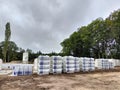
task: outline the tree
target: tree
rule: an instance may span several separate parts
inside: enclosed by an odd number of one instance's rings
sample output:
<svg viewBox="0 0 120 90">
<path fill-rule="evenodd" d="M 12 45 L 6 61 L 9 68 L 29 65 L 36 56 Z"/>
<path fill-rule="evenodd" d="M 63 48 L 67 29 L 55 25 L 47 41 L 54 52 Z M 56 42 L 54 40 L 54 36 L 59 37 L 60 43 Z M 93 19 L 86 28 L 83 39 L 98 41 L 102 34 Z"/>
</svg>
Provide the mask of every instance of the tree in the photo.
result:
<svg viewBox="0 0 120 90">
<path fill-rule="evenodd" d="M 9 22 L 7 23 L 5 29 L 6 27 L 5 32 L 5 39 L 4 43 L 5 41 L 3 51 L 4 60 L 6 63 L 6 60 L 8 48 L 9 43 L 11 35 L 10 23 Z"/>
<path fill-rule="evenodd" d="M 62 51 L 65 55 L 71 55 L 71 52 L 73 56 L 80 56 L 84 57 L 85 56 L 89 57 L 91 56 L 95 58 L 120 58 L 119 53 L 120 55 L 120 8 L 119 10 L 115 11 L 109 15 L 109 17 L 104 20 L 105 19 L 99 18 L 98 18 L 86 26 L 80 27 L 77 31 L 70 35 L 70 37 L 64 40 L 61 44 L 63 48 Z"/>
<path fill-rule="evenodd" d="M 7 50 L 6 59 L 6 61 L 16 60 L 17 59 L 18 49 L 19 49 L 15 42 L 11 41 L 7 42 L 9 43 Z M 5 42 L 6 41 L 2 41 L 0 44 L 0 47 L 3 48 L 4 48 Z"/>
</svg>

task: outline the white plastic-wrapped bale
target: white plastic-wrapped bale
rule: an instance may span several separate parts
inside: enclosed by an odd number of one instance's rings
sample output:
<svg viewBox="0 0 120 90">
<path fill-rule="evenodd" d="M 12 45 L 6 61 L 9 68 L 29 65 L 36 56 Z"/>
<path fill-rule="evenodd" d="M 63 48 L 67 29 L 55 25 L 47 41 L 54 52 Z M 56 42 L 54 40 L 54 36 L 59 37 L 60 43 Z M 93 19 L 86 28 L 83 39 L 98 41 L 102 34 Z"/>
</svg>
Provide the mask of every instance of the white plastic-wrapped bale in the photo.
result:
<svg viewBox="0 0 120 90">
<path fill-rule="evenodd" d="M 29 54 L 28 52 L 24 52 L 23 55 L 23 62 L 24 64 L 28 64 Z"/>
<path fill-rule="evenodd" d="M 95 69 L 95 63 L 94 58 L 81 57 L 80 60 L 80 67 L 81 71 L 85 72 L 88 71 L 94 71 Z"/>
<path fill-rule="evenodd" d="M 63 57 L 63 72 L 68 73 L 74 73 L 75 71 L 75 58 L 71 56 L 67 56 Z"/>
<path fill-rule="evenodd" d="M 94 58 L 89 58 L 89 71 L 94 71 L 95 69 L 95 63 Z"/>
<path fill-rule="evenodd" d="M 84 72 L 89 71 L 89 59 L 90 58 L 82 57 L 80 59 L 80 63 L 81 67 L 80 65 L 81 72 L 82 71 Z"/>
<path fill-rule="evenodd" d="M 120 60 L 118 59 L 113 59 L 115 63 L 115 66 L 120 66 Z"/>
<path fill-rule="evenodd" d="M 103 69 L 108 70 L 109 68 L 109 63 L 108 59 L 104 59 L 104 62 Z"/>
<path fill-rule="evenodd" d="M 38 58 L 35 58 L 34 61 L 34 73 L 37 73 L 38 65 Z"/>
<path fill-rule="evenodd" d="M 109 69 L 114 69 L 115 65 L 115 63 L 114 59 L 109 59 Z"/>
<path fill-rule="evenodd" d="M 15 76 L 29 75 L 31 75 L 33 71 L 32 67 L 34 67 L 30 64 L 18 64 L 20 65 L 15 65 L 13 68 L 13 70 L 12 75 Z"/>
<path fill-rule="evenodd" d="M 2 59 L 0 59 L 0 71 L 2 68 L 2 63 L 3 63 Z"/>
<path fill-rule="evenodd" d="M 80 62 L 78 57 L 75 57 L 75 62 L 74 60 L 75 65 L 74 69 L 75 67 L 75 72 L 79 72 L 80 70 L 80 63 L 79 65 Z"/>
<path fill-rule="evenodd" d="M 98 69 L 102 69 L 103 64 L 103 60 L 101 59 L 95 59 L 95 67 Z"/>
<path fill-rule="evenodd" d="M 39 56 L 38 59 L 38 70 L 37 71 L 39 75 L 43 75 L 51 73 L 50 72 L 50 57 L 48 56 Z"/>
<path fill-rule="evenodd" d="M 95 61 L 95 65 L 97 69 L 102 69 L 106 70 L 109 69 L 109 63 L 108 59 L 96 59 Z"/>
<path fill-rule="evenodd" d="M 57 74 L 62 73 L 62 64 L 63 58 L 60 56 L 52 56 L 51 58 L 50 69 L 50 73 Z"/>
<path fill-rule="evenodd" d="M 18 64 L 13 64 L 9 63 L 5 63 L 1 65 L 3 70 L 10 70 L 8 69 L 12 70 L 14 67 L 20 65 Z"/>
</svg>

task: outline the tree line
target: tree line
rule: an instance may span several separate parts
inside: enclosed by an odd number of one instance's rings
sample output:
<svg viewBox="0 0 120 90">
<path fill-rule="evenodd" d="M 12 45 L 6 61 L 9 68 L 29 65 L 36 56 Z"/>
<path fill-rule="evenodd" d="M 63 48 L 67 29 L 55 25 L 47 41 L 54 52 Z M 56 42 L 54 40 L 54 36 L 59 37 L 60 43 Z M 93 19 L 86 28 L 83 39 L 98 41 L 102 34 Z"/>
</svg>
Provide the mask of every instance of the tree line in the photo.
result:
<svg viewBox="0 0 120 90">
<path fill-rule="evenodd" d="M 86 26 L 81 26 L 83 27 L 78 28 L 78 30 L 74 32 L 67 38 L 62 42 L 61 43 L 62 49 L 62 53 L 64 53 L 66 55 L 71 55 L 79 57 L 86 57 L 103 58 L 116 58 L 120 59 L 120 9 L 118 9 L 110 14 L 106 19 L 101 18 L 101 17 L 96 19 Z"/>
</svg>

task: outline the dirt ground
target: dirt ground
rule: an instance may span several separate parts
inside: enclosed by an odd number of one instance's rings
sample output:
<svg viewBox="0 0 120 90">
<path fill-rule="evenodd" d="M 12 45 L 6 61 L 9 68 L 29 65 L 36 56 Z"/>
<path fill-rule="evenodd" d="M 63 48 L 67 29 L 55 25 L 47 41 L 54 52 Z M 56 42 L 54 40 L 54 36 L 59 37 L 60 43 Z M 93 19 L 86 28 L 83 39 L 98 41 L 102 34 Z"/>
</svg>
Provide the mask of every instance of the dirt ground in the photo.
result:
<svg viewBox="0 0 120 90">
<path fill-rule="evenodd" d="M 86 73 L 82 74 L 84 73 L 67 74 L 54 75 L 38 76 L 40 75 L 23 76 L 19 76 L 15 77 L 11 76 L 0 76 L 0 90 L 120 90 L 120 72 L 118 71 L 111 71 L 107 72 L 99 71 L 101 72 Z"/>
</svg>

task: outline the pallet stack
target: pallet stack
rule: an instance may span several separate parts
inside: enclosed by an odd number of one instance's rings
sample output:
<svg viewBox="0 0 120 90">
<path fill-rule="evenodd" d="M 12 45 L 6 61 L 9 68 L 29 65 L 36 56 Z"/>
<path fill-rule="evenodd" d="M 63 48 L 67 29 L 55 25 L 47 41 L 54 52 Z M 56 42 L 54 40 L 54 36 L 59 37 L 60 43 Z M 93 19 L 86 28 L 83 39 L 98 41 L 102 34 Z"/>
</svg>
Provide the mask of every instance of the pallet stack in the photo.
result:
<svg viewBox="0 0 120 90">
<path fill-rule="evenodd" d="M 95 63 L 94 58 L 81 57 L 80 60 L 80 70 L 84 72 L 93 71 L 95 70 Z"/>
<path fill-rule="evenodd" d="M 13 67 L 12 74 L 14 76 L 18 76 L 27 75 L 31 75 L 33 72 L 32 66 L 30 65 L 24 64 L 20 64 L 22 65 L 17 65 Z"/>
<path fill-rule="evenodd" d="M 48 56 L 39 56 L 38 59 L 38 68 L 37 73 L 40 75 L 49 74 L 50 70 L 50 57 Z"/>
<path fill-rule="evenodd" d="M 61 56 L 52 56 L 51 58 L 50 69 L 50 73 L 57 74 L 63 73 L 62 72 L 62 62 L 63 60 Z"/>
<path fill-rule="evenodd" d="M 74 72 L 79 72 L 80 70 L 80 61 L 78 57 L 76 57 L 74 58 L 75 62 L 74 60 L 75 67 L 73 68 L 75 68 Z"/>
<path fill-rule="evenodd" d="M 63 57 L 63 72 L 68 73 L 74 73 L 75 71 L 75 58 L 71 56 L 67 56 Z"/>
</svg>

